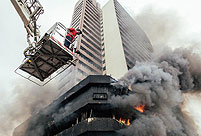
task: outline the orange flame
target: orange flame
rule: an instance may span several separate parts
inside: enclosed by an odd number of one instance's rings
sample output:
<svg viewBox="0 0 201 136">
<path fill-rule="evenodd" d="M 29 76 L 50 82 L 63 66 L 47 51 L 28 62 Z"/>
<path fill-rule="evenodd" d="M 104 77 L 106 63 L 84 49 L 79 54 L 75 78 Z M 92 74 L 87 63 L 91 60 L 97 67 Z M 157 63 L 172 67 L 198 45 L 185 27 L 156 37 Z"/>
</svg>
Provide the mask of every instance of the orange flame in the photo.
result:
<svg viewBox="0 0 201 136">
<path fill-rule="evenodd" d="M 129 119 L 128 118 L 126 125 L 130 126 L 131 124 Z"/>
<path fill-rule="evenodd" d="M 145 111 L 144 107 L 145 109 L 145 105 L 139 105 L 135 107 L 135 109 L 142 113 Z"/>
<path fill-rule="evenodd" d="M 130 123 L 131 125 L 129 118 L 126 122 L 126 119 L 124 119 L 120 118 L 119 121 L 120 122 L 126 125 L 130 126 Z"/>
</svg>

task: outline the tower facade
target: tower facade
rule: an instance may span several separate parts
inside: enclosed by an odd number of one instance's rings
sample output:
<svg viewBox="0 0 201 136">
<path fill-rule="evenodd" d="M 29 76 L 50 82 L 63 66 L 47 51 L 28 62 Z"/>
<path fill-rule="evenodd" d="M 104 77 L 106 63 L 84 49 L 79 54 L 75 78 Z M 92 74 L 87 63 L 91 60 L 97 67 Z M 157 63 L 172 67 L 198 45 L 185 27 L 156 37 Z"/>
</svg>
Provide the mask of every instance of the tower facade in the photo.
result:
<svg viewBox="0 0 201 136">
<path fill-rule="evenodd" d="M 103 74 L 102 65 L 102 39 L 103 27 L 101 21 L 102 23 L 102 13 L 100 7 L 100 5 L 95 1 L 97 0 L 80 0 L 76 3 L 72 17 L 71 27 L 75 28 L 80 28 L 82 31 L 82 35 L 79 36 L 76 42 L 78 50 L 82 53 L 78 56 L 79 59 L 75 67 L 74 66 L 64 72 L 60 77 L 60 81 L 59 89 L 61 90 L 72 87 L 73 86 L 81 80 L 85 78 L 89 75 L 101 75 Z"/>
<path fill-rule="evenodd" d="M 99 4 L 94 0 L 80 0 L 76 3 L 72 17 L 71 27 L 77 28 L 81 29 L 83 33 L 78 38 L 76 42 L 77 46 L 81 53 L 78 57 L 80 57 L 75 67 L 74 66 L 70 68 L 61 74 L 59 82 L 59 90 L 65 90 L 69 89 L 76 84 L 81 80 L 85 78 L 89 75 L 102 75 L 106 74 L 111 76 L 117 79 L 121 78 L 128 70 L 134 66 L 136 61 L 142 62 L 143 61 L 149 61 L 151 58 L 152 51 L 152 46 L 147 36 L 140 27 L 119 3 L 115 0 L 109 0 L 107 4 L 101 9 Z"/>
<path fill-rule="evenodd" d="M 151 43 L 148 38 L 144 32 L 140 27 L 126 11 L 118 2 L 117 0 L 109 0 L 107 4 L 102 8 L 103 16 L 104 36 L 105 58 L 105 70 L 106 74 L 110 75 L 115 78 L 119 78 L 123 76 L 126 72 L 134 66 L 136 61 L 142 62 L 143 61 L 150 61 L 151 59 L 151 55 L 153 51 Z"/>
</svg>

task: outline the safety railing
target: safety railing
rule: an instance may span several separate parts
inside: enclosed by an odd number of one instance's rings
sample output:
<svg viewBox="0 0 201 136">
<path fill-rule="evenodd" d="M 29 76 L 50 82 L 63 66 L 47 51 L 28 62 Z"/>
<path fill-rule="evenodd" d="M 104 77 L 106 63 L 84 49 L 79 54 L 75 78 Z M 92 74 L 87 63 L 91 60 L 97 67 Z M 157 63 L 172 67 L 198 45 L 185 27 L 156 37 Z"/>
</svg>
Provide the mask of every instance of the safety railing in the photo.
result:
<svg viewBox="0 0 201 136">
<path fill-rule="evenodd" d="M 67 39 L 66 36 L 68 32 L 69 34 L 68 28 L 65 27 L 62 23 L 58 22 L 56 23 L 54 23 L 56 24 L 52 26 L 47 32 L 48 36 L 49 34 L 51 38 L 52 37 L 57 40 L 58 43 L 64 44 L 65 40 L 66 40 L 71 43 L 70 48 L 69 46 L 70 50 L 72 50 L 74 54 L 75 51 L 77 46 L 77 36 L 73 38 L 75 39 L 72 41 L 72 42 Z"/>
</svg>

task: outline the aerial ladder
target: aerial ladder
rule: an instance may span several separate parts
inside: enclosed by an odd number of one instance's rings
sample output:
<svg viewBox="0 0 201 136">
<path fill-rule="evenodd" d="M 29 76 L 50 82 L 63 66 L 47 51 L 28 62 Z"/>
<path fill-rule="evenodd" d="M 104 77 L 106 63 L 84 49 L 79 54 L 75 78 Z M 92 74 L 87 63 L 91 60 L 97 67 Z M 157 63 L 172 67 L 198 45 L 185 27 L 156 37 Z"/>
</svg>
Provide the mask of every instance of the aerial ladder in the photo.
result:
<svg viewBox="0 0 201 136">
<path fill-rule="evenodd" d="M 77 43 L 76 42 L 77 36 L 74 41 L 71 45 L 69 49 L 63 44 L 65 40 L 67 32 L 69 33 L 67 28 L 63 24 L 59 22 L 55 23 L 44 35 L 45 36 L 41 37 L 40 36 L 39 26 L 37 24 L 37 20 L 40 15 L 44 13 L 44 9 L 38 0 L 11 0 L 12 3 L 22 20 L 25 28 L 27 32 L 27 41 L 29 46 L 24 50 L 24 54 L 25 58 L 21 65 L 15 70 L 16 73 L 25 78 L 37 84 L 38 85 L 43 86 L 72 65 L 76 66 L 76 61 L 78 60 L 77 55 L 75 52 Z"/>
</svg>

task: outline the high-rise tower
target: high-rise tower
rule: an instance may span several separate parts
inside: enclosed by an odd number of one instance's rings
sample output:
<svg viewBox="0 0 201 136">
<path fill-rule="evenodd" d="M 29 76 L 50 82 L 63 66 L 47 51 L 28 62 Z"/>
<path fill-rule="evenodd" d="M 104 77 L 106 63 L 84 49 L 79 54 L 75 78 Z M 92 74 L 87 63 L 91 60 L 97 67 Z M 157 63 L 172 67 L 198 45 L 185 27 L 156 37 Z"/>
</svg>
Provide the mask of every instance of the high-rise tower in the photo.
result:
<svg viewBox="0 0 201 136">
<path fill-rule="evenodd" d="M 82 35 L 80 35 L 77 41 L 77 46 L 81 53 L 79 56 L 79 60 L 77 63 L 76 67 L 72 67 L 68 70 L 63 73 L 60 77 L 60 83 L 59 88 L 61 89 L 65 89 L 70 87 L 74 85 L 84 78 L 89 75 L 101 75 L 103 74 L 102 65 L 102 38 L 103 27 L 101 21 L 102 23 L 102 13 L 100 7 L 100 5 L 95 1 L 97 0 L 79 0 L 76 4 L 74 10 L 74 12 L 72 18 L 71 27 L 78 28 L 82 29 Z"/>
<path fill-rule="evenodd" d="M 111 76 L 117 79 L 123 76 L 128 70 L 134 66 L 136 61 L 149 61 L 151 58 L 152 51 L 152 46 L 147 36 L 140 27 L 126 11 L 116 0 L 109 0 L 107 4 L 101 9 L 99 4 L 94 0 L 80 0 L 75 4 L 74 12 L 72 18 L 71 27 L 78 28 L 82 30 L 83 34 L 79 36 L 77 42 L 77 46 L 81 53 L 79 56 L 79 60 L 76 67 L 72 67 L 60 76 L 59 90 L 65 90 L 70 88 L 84 78 L 89 75 L 102 75 L 106 74 Z"/>
<path fill-rule="evenodd" d="M 134 66 L 136 61 L 142 62 L 143 61 L 150 61 L 151 59 L 151 55 L 153 51 L 152 46 L 148 38 L 144 32 L 140 27 L 126 11 L 118 2 L 117 0 L 109 0 L 109 2 L 102 8 L 103 16 L 104 35 L 105 57 L 105 64 L 106 74 L 110 75 L 115 78 L 119 78 L 123 76 L 128 70 Z"/>
</svg>

